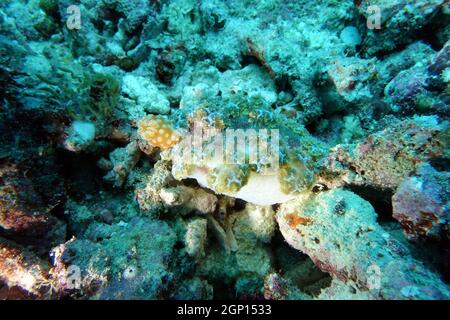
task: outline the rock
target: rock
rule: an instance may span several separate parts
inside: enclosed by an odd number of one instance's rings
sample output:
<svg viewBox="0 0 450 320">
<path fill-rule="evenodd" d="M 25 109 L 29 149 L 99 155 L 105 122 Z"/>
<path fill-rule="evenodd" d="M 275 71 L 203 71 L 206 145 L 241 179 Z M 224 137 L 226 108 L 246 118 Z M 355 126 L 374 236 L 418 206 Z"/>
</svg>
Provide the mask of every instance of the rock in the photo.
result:
<svg viewBox="0 0 450 320">
<path fill-rule="evenodd" d="M 242 231 L 245 229 L 247 233 L 252 233 L 254 238 L 265 243 L 270 243 L 271 239 L 275 232 L 276 226 L 275 218 L 275 214 L 271 206 L 259 206 L 248 203 L 244 211 L 237 213 L 239 215 L 236 219 L 235 225 L 239 224 Z"/>
<path fill-rule="evenodd" d="M 266 105 L 273 105 L 277 99 L 277 93 L 273 82 L 263 70 L 254 65 L 251 65 L 237 71 L 227 71 L 223 73 L 220 82 L 219 87 L 223 97 L 226 98 L 230 98 L 234 95 L 245 95 L 252 99 L 259 97 L 263 100 Z"/>
<path fill-rule="evenodd" d="M 361 103 L 364 101 L 369 102 L 372 97 L 372 94 L 369 85 L 371 78 L 375 76 L 375 60 L 365 60 L 354 57 L 349 58 L 341 58 L 328 67 L 328 76 L 333 85 L 333 91 L 336 91 L 338 98 L 334 96 L 332 92 L 323 97 L 329 104 L 331 106 L 324 110 L 326 112 L 331 114 L 349 107 L 349 103 Z M 331 103 L 331 102 L 333 98 L 337 99 L 337 104 Z M 340 102 L 340 104 L 338 100 L 344 100 Z"/>
<path fill-rule="evenodd" d="M 178 300 L 212 300 L 214 291 L 213 286 L 209 284 L 206 280 L 203 280 L 198 277 L 194 277 L 194 278 L 183 281 L 181 285 L 177 287 L 172 297 L 173 299 Z"/>
<path fill-rule="evenodd" d="M 334 279 L 329 287 L 326 288 L 321 291 L 317 298 L 320 300 L 374 300 L 374 297 L 370 295 L 370 293 L 366 291 L 362 291 L 355 287 L 339 280 L 338 279 Z"/>
<path fill-rule="evenodd" d="M 19 243 L 40 248 L 45 248 L 57 243 L 65 238 L 66 228 L 64 223 L 51 215 L 49 212 L 52 208 L 46 207 L 45 203 L 40 195 L 38 194 L 32 181 L 28 178 L 19 174 L 21 172 L 14 166 L 4 166 L 0 168 L 0 177 L 2 184 L 0 187 L 0 234 L 14 240 Z"/>
<path fill-rule="evenodd" d="M 380 28 L 376 28 L 372 30 L 367 28 L 366 24 L 363 25 L 365 35 L 362 45 L 366 53 L 371 56 L 381 52 L 392 51 L 399 46 L 410 43 L 414 40 L 415 33 L 426 26 L 440 10 L 440 6 L 444 3 L 444 0 L 417 0 L 413 2 L 406 0 L 362 0 L 357 9 L 359 14 L 366 20 L 372 21 L 377 12 L 380 13 Z M 373 10 L 368 10 L 375 7 L 377 11 Z"/>
<path fill-rule="evenodd" d="M 74 265 L 78 266 L 81 273 L 81 290 L 88 290 L 90 295 L 96 294 L 97 298 L 104 299 L 156 299 L 165 289 L 169 284 L 170 275 L 169 266 L 176 240 L 176 235 L 166 222 L 153 220 L 145 217 L 137 217 L 132 219 L 127 223 L 120 223 L 111 225 L 92 223 L 86 231 L 86 237 L 95 241 L 83 239 L 73 241 L 68 243 L 62 255 L 62 260 L 66 266 Z"/>
<path fill-rule="evenodd" d="M 427 65 L 429 62 L 436 53 L 427 43 L 419 41 L 421 42 L 415 42 L 407 46 L 405 49 L 388 56 L 384 59 L 378 62 L 376 66 L 378 76 L 383 79 L 378 84 L 382 91 L 386 85 L 402 71 L 409 69 L 417 65 Z"/>
<path fill-rule="evenodd" d="M 64 142 L 64 146 L 67 150 L 75 152 L 79 152 L 85 150 L 94 142 L 96 133 L 96 129 L 94 124 L 89 122 L 75 120 L 72 123 L 67 132 L 68 136 Z"/>
<path fill-rule="evenodd" d="M 50 268 L 49 264 L 28 250 L 10 241 L 0 238 L 0 280 L 5 283 L 9 288 L 18 287 L 31 295 L 40 299 L 49 298 L 55 293 L 53 290 L 59 290 L 53 284 L 48 272 Z"/>
<path fill-rule="evenodd" d="M 271 273 L 265 278 L 264 291 L 264 298 L 268 300 L 285 300 L 288 294 L 288 285 L 284 279 L 277 273 Z"/>
<path fill-rule="evenodd" d="M 448 130 L 448 121 L 442 121 L 436 116 L 418 116 L 401 121 L 395 120 L 390 122 L 390 127 L 381 131 L 368 136 L 365 140 L 357 144 L 339 145 L 335 147 L 323 164 L 324 176 L 334 175 L 332 181 L 328 181 L 328 185 L 343 185 L 347 184 L 364 185 L 378 189 L 394 191 L 403 180 L 417 169 L 421 163 L 446 158 L 445 146 L 442 142 Z"/>
<path fill-rule="evenodd" d="M 448 85 L 450 81 L 448 75 L 450 67 L 450 40 L 445 43 L 443 47 L 431 60 L 427 67 L 428 74 L 430 75 L 429 84 L 431 88 L 436 89 Z"/>
<path fill-rule="evenodd" d="M 356 27 L 352 26 L 346 26 L 341 32 L 340 37 L 343 42 L 347 45 L 353 47 L 354 47 L 360 44 L 362 40 L 358 30 Z"/>
<path fill-rule="evenodd" d="M 198 259 L 205 255 L 205 247 L 207 240 L 207 220 L 203 218 L 197 218 L 188 222 L 185 237 L 184 239 L 186 250 L 189 255 Z"/>
<path fill-rule="evenodd" d="M 110 156 L 112 169 L 104 176 L 104 180 L 112 183 L 116 187 L 122 187 L 126 182 L 128 176 L 139 160 L 141 155 L 141 153 L 137 141 L 131 141 L 126 147 L 122 148 L 118 148 L 111 152 Z M 103 166 L 104 162 L 103 160 L 99 165 L 107 168 L 110 166 Z"/>
<path fill-rule="evenodd" d="M 412 67 L 401 72 L 388 83 L 384 90 L 386 101 L 390 104 L 393 111 L 412 114 L 413 113 L 427 113 L 434 112 L 439 114 L 448 115 L 448 108 L 449 102 L 448 95 L 443 92 L 449 83 L 449 79 L 446 78 L 446 73 L 450 66 L 449 60 L 450 54 L 450 42 L 447 42 L 445 46 L 426 63 L 418 63 Z"/>
<path fill-rule="evenodd" d="M 217 196 L 200 188 L 194 188 L 183 186 L 178 186 L 171 188 L 165 188 L 161 189 L 159 196 L 166 205 L 170 207 L 174 207 L 182 214 L 186 214 L 194 211 L 202 215 L 211 214 L 216 210 L 218 204 L 218 200 Z"/>
</svg>

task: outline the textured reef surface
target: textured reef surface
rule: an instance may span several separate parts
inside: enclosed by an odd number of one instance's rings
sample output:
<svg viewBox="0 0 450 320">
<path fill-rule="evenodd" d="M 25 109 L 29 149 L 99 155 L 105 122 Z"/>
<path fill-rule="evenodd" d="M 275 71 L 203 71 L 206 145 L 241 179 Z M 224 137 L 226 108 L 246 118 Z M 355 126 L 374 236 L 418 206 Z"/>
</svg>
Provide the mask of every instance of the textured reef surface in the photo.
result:
<svg viewBox="0 0 450 320">
<path fill-rule="evenodd" d="M 302 300 L 325 299 L 450 299 L 450 3 L 443 0 L 1 0 L 0 13 L 0 299 L 237 299 Z"/>
</svg>

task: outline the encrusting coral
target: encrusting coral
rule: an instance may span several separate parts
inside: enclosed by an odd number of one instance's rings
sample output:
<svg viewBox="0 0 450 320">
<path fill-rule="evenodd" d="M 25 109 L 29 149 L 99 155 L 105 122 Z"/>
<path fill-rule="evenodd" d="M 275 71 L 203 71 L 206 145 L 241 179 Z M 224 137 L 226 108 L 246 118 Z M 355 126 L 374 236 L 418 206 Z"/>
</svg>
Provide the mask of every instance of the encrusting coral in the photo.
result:
<svg viewBox="0 0 450 320">
<path fill-rule="evenodd" d="M 317 194 L 304 194 L 295 201 L 282 206 L 277 214 L 277 221 L 286 240 L 295 248 L 309 255 L 316 265 L 324 271 L 330 273 L 333 277 L 351 285 L 359 290 L 368 291 L 369 295 L 376 299 L 382 298 L 387 299 L 448 299 L 450 292 L 444 283 L 431 271 L 418 261 L 411 257 L 410 252 L 400 244 L 377 224 L 375 212 L 370 204 L 353 193 L 340 189 L 335 189 Z"/>
</svg>

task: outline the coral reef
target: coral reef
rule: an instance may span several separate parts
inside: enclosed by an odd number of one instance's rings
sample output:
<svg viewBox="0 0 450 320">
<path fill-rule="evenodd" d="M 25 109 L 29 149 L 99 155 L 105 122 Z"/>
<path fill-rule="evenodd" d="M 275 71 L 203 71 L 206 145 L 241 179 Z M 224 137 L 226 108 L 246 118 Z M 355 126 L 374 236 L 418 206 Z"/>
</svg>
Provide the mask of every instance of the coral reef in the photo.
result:
<svg viewBox="0 0 450 320">
<path fill-rule="evenodd" d="M 189 222 L 187 226 L 187 230 L 185 236 L 185 240 L 186 250 L 189 255 L 196 257 L 201 257 L 205 255 L 205 246 L 207 239 L 207 220 L 201 218 L 199 219 L 195 219 Z"/>
<path fill-rule="evenodd" d="M 25 244 L 41 247 L 50 246 L 57 243 L 65 238 L 66 234 L 66 227 L 63 222 L 51 215 L 50 213 L 56 204 L 51 205 L 47 207 L 40 195 L 36 192 L 34 184 L 30 179 L 20 176 L 20 170 L 15 166 L 9 165 L 0 167 L 0 178 L 2 182 L 0 189 L 0 234 L 9 238 Z"/>
<path fill-rule="evenodd" d="M 399 73 L 385 88 L 385 93 L 394 110 L 406 113 L 412 110 L 421 113 L 428 113 L 433 112 L 439 114 L 446 114 L 448 111 L 446 107 L 448 104 L 448 94 L 444 91 L 449 82 L 445 75 L 446 70 L 449 68 L 450 46 L 450 42 L 447 42 L 441 50 L 433 56 L 427 64 L 423 65 L 417 64 L 410 68 Z"/>
</svg>

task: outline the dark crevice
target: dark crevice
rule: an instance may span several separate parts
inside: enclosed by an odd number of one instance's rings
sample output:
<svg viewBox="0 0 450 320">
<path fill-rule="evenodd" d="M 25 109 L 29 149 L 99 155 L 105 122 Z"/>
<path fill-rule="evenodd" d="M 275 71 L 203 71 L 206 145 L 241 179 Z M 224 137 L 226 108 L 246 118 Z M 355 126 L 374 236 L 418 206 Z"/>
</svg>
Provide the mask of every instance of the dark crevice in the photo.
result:
<svg viewBox="0 0 450 320">
<path fill-rule="evenodd" d="M 244 210 L 247 204 L 248 203 L 243 200 L 239 199 L 237 199 L 236 197 L 234 206 L 233 211 L 238 212 Z"/>
<path fill-rule="evenodd" d="M 442 49 L 444 44 L 447 39 L 443 40 L 438 38 L 439 32 L 445 30 L 450 23 L 450 17 L 441 10 L 438 14 L 431 19 L 431 22 L 422 28 L 423 29 L 418 30 L 416 35 L 418 39 L 423 41 L 429 45 L 430 45 L 433 50 L 438 51 Z"/>
<path fill-rule="evenodd" d="M 131 39 L 124 49 L 127 51 L 130 51 L 134 49 L 140 44 L 140 40 L 143 30 L 143 24 L 139 24 L 132 32 L 127 33 L 128 37 L 128 39 Z"/>
<path fill-rule="evenodd" d="M 223 73 L 227 71 L 228 70 L 230 70 L 228 67 L 220 65 L 216 65 L 216 67 L 219 71 L 219 72 Z"/>
<path fill-rule="evenodd" d="M 186 186 L 195 188 L 199 188 L 201 187 L 198 183 L 196 179 L 190 178 L 186 178 L 188 179 L 183 179 L 183 184 Z"/>
<path fill-rule="evenodd" d="M 320 122 L 321 118 L 317 119 L 315 119 L 305 125 L 306 130 L 312 135 L 315 136 L 317 135 L 318 127 L 318 126 Z"/>
<path fill-rule="evenodd" d="M 393 211 L 392 204 L 391 200 L 393 195 L 393 192 L 389 190 L 383 190 L 372 187 L 368 185 L 362 186 L 351 185 L 346 188 L 358 195 L 362 198 L 367 201 L 372 205 L 374 209 L 377 214 L 377 222 L 381 225 L 393 222 L 397 222 L 392 216 Z"/>
<path fill-rule="evenodd" d="M 322 115 L 314 119 L 305 125 L 305 126 L 309 133 L 310 133 L 315 136 L 319 136 L 319 127 L 320 123 L 324 120 L 329 120 L 335 117 L 338 117 L 342 119 L 343 117 L 348 115 L 350 113 L 346 110 L 341 110 L 328 114 L 326 114 L 322 113 Z M 325 132 L 321 132 L 320 134 L 325 136 L 332 133 L 333 128 L 326 127 L 328 128 Z"/>
<path fill-rule="evenodd" d="M 438 38 L 438 32 L 443 29 L 450 23 L 450 20 L 447 16 L 439 15 L 432 19 L 434 23 L 429 23 L 415 33 L 414 36 L 405 36 L 410 37 L 409 41 L 398 45 L 394 48 L 389 50 L 383 50 L 379 51 L 372 56 L 365 54 L 366 48 L 362 48 L 362 54 L 364 58 L 370 58 L 375 57 L 382 60 L 391 55 L 403 51 L 407 47 L 413 43 L 418 41 L 422 41 L 427 44 L 430 45 L 433 50 L 438 51 L 442 49 L 443 45 L 442 40 Z"/>
<path fill-rule="evenodd" d="M 437 158 L 430 160 L 430 162 L 431 166 L 438 171 L 442 171 L 444 172 L 448 170 L 449 167 L 450 169 L 450 158 Z"/>
</svg>

